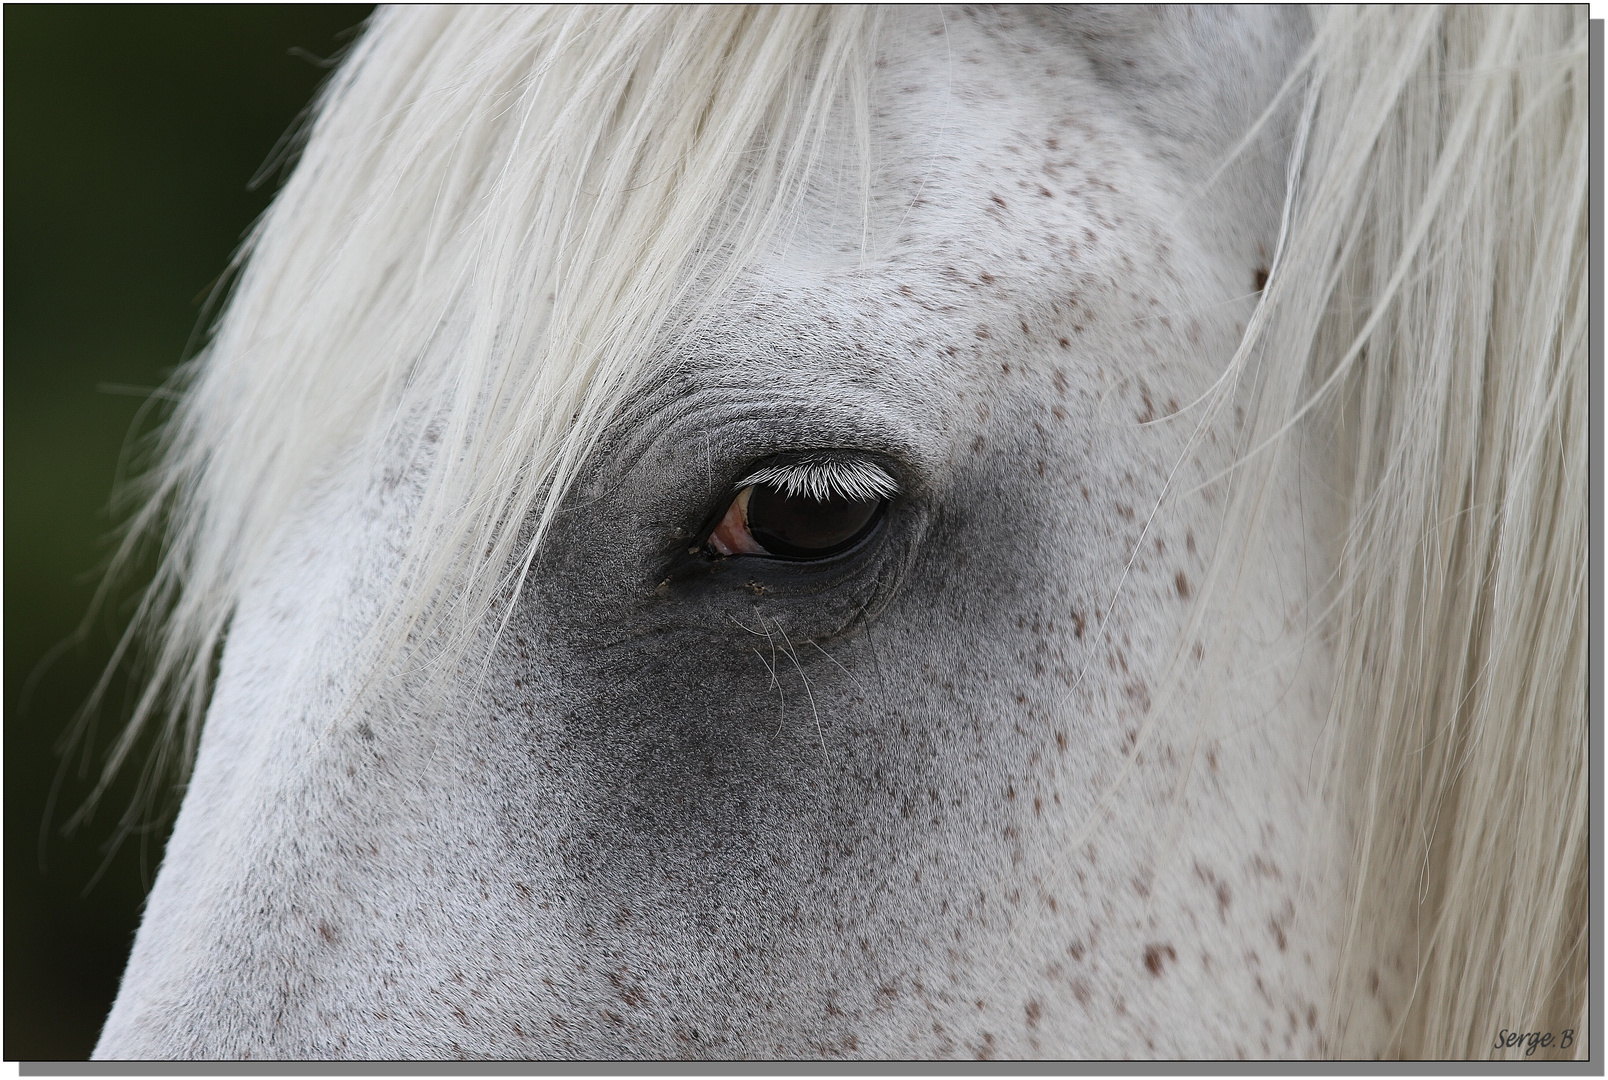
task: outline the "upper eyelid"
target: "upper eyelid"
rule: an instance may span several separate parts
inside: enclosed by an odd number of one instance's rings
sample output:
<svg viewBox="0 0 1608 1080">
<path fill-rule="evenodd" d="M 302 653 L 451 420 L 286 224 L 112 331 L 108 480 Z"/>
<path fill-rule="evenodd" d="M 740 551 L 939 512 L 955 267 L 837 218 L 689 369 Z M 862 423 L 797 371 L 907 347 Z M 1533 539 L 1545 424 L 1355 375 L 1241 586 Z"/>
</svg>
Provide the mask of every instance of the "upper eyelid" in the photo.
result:
<svg viewBox="0 0 1608 1080">
<path fill-rule="evenodd" d="M 789 497 L 803 496 L 821 501 L 834 496 L 862 500 L 890 498 L 900 493 L 899 484 L 881 467 L 865 458 L 835 457 L 813 458 L 767 466 L 753 472 L 736 484 L 735 491 L 759 484 L 767 484 L 780 489 Z"/>
</svg>

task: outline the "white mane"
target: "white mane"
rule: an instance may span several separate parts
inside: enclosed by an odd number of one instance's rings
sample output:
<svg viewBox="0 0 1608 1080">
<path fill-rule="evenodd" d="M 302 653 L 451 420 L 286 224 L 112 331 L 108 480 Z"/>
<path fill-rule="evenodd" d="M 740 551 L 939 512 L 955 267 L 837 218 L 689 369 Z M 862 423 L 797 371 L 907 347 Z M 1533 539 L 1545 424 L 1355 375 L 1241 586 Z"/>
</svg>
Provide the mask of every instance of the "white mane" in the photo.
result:
<svg viewBox="0 0 1608 1080">
<path fill-rule="evenodd" d="M 1341 1054 L 1488 1057 L 1495 1030 L 1587 1025 L 1587 373 L 1587 25 L 1581 8 L 1338 9 L 1321 18 L 1309 61 L 1308 110 L 1282 247 L 1234 368 L 1257 381 L 1258 403 L 1211 587 L 1230 594 L 1275 455 L 1302 452 L 1302 430 L 1346 504 L 1330 609 L 1318 627 L 1336 645 L 1331 782 L 1366 795 L 1351 884 L 1352 923 L 1335 1000 L 1339 1022 L 1377 986 L 1381 952 L 1394 928 L 1410 928 L 1411 997 L 1387 1047 L 1339 1045 Z"/>
<path fill-rule="evenodd" d="M 1307 101 L 1284 233 L 1261 304 L 1224 383 L 1257 388 L 1216 565 L 1197 600 L 1197 624 L 1231 617 L 1240 556 L 1258 524 L 1258 497 L 1278 458 L 1319 437 L 1348 512 L 1324 633 L 1336 644 L 1332 782 L 1368 794 L 1352 882 L 1354 927 L 1336 1000 L 1339 1023 L 1367 993 L 1381 926 L 1417 926 L 1417 990 L 1389 1048 L 1337 1046 L 1336 1051 L 1482 1057 L 1495 1029 L 1585 1018 L 1586 772 L 1586 21 L 1578 8 L 1366 9 L 1324 16 L 1307 63 L 1287 91 Z M 178 377 L 182 395 L 124 554 L 144 535 L 165 535 L 164 561 L 129 634 L 153 634 L 150 679 L 104 776 L 120 767 L 144 726 L 163 726 L 153 775 L 188 770 L 206 709 L 212 669 L 237 600 L 299 494 L 344 455 L 410 445 L 423 498 L 398 592 L 370 635 L 376 671 L 425 639 L 450 658 L 477 625 L 504 612 L 571 481 L 626 393 L 644 383 L 699 312 L 788 218 L 835 114 L 862 131 L 876 19 L 855 8 L 402 8 L 380 12 L 322 95 L 295 172 L 238 257 L 239 283 L 205 353 Z M 743 482 L 888 496 L 890 477 L 839 462 L 828 469 L 761 470 Z"/>
</svg>

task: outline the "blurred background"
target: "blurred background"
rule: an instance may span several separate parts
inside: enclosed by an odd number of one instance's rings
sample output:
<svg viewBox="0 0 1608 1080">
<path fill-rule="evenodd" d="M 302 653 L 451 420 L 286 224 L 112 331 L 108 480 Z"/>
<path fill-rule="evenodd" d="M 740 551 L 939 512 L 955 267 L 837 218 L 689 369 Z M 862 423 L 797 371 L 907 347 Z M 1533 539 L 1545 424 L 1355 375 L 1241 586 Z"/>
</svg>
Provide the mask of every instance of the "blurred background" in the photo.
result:
<svg viewBox="0 0 1608 1080">
<path fill-rule="evenodd" d="M 89 823 L 64 836 L 60 827 L 80 805 L 127 703 L 121 680 L 107 697 L 84 778 L 72 760 L 47 822 L 47 800 L 62 759 L 54 749 L 109 658 L 139 584 L 123 589 L 77 641 L 69 641 L 88 610 L 116 522 L 107 509 L 121 450 L 149 396 L 185 354 L 206 296 L 250 223 L 266 206 L 278 175 L 253 192 L 247 186 L 328 72 L 321 63 L 348 43 L 370 6 L 5 6 L 4 11 L 5 228 L 4 387 L 5 1059 L 82 1059 L 90 1053 L 113 996 L 166 835 L 164 824 L 108 853 L 108 841 L 134 787 L 125 779 Z"/>
</svg>

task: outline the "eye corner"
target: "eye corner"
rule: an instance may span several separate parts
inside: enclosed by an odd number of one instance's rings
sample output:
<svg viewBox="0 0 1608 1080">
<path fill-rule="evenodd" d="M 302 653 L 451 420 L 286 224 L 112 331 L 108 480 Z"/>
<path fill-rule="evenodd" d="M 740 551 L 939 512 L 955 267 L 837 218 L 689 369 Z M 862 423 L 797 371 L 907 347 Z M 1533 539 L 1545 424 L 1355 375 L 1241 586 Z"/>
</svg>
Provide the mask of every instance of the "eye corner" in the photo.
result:
<svg viewBox="0 0 1608 1080">
<path fill-rule="evenodd" d="M 755 489 L 753 485 L 744 487 L 731 496 L 724 511 L 705 537 L 704 546 L 706 553 L 715 558 L 726 558 L 746 554 L 766 554 L 764 548 L 755 541 L 747 527 L 748 507 Z"/>
</svg>

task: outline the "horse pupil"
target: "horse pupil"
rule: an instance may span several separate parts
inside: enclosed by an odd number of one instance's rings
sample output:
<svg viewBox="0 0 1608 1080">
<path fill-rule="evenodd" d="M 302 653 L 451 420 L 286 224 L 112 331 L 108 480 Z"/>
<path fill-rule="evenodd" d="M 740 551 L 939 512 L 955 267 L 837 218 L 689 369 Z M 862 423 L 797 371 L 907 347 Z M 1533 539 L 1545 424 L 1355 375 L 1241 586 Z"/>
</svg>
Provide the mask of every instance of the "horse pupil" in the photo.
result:
<svg viewBox="0 0 1608 1080">
<path fill-rule="evenodd" d="M 817 499 L 802 495 L 792 496 L 762 484 L 753 488 L 747 507 L 747 524 L 752 537 L 771 554 L 797 558 L 821 558 L 851 546 L 870 526 L 883 504 L 881 500 L 859 500 L 836 497 Z"/>
</svg>

